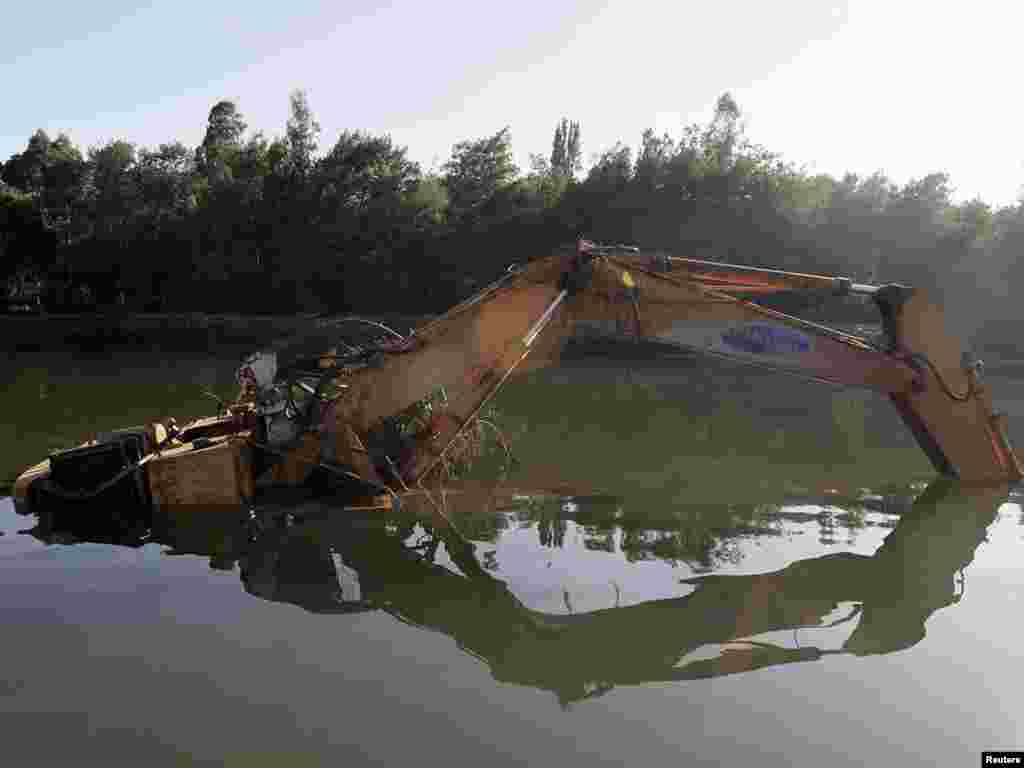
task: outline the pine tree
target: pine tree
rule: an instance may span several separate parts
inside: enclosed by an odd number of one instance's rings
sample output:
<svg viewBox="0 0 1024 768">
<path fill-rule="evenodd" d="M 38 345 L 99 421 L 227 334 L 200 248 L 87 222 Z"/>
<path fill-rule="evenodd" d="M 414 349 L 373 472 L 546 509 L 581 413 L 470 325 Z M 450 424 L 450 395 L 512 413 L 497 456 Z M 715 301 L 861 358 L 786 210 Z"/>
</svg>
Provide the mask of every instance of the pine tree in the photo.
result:
<svg viewBox="0 0 1024 768">
<path fill-rule="evenodd" d="M 569 128 L 569 132 L 566 144 L 566 175 L 570 177 L 574 176 L 576 172 L 582 171 L 580 136 L 580 128 L 578 122 L 572 122 Z"/>
<path fill-rule="evenodd" d="M 560 175 L 565 164 L 566 158 L 566 149 L 567 131 L 565 118 L 556 127 L 554 135 L 550 164 L 552 174 Z"/>
<path fill-rule="evenodd" d="M 318 145 L 318 139 L 321 129 L 319 124 L 314 118 L 305 91 L 295 89 L 290 96 L 291 115 L 286 126 L 286 139 L 288 150 L 288 161 L 292 172 L 301 178 L 308 177 L 314 163 L 314 158 Z"/>
<path fill-rule="evenodd" d="M 203 172 L 209 172 L 211 165 L 218 160 L 223 161 L 223 155 L 229 150 L 240 146 L 241 138 L 247 127 L 235 103 L 226 99 L 214 105 L 209 113 L 207 129 L 202 144 L 196 149 L 196 163 Z"/>
<path fill-rule="evenodd" d="M 579 124 L 563 118 L 556 126 L 553 142 L 550 164 L 550 171 L 552 175 L 565 178 L 572 178 L 582 167 L 579 134 Z"/>
</svg>

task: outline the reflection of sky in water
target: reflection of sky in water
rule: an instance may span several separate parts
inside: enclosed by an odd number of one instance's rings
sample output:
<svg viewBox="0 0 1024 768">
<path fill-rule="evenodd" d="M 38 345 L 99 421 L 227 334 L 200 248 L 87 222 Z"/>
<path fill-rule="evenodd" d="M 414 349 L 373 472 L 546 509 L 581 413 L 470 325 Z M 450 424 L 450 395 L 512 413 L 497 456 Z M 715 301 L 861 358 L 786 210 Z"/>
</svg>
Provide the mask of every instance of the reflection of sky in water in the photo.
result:
<svg viewBox="0 0 1024 768">
<path fill-rule="evenodd" d="M 811 646 L 819 648 L 832 650 L 841 648 L 856 626 L 859 619 L 859 605 L 853 602 L 843 602 L 838 604 L 831 614 L 823 618 L 820 625 L 762 633 L 728 643 L 704 645 L 679 659 L 675 666 L 680 668 L 692 662 L 705 659 L 714 659 L 720 656 L 725 648 L 743 648 L 750 647 L 742 641 L 769 644 L 784 648 L 799 648 Z"/>
<path fill-rule="evenodd" d="M 716 560 L 711 571 L 687 563 L 655 557 L 632 559 L 623 549 L 625 533 L 620 525 L 597 530 L 566 519 L 562 546 L 542 546 L 536 523 L 520 522 L 513 513 L 506 514 L 495 543 L 474 541 L 478 559 L 497 577 L 507 582 L 515 595 L 531 609 L 555 614 L 580 613 L 687 595 L 694 588 L 679 581 L 702 573 L 755 574 L 780 570 L 792 562 L 839 551 L 870 555 L 878 549 L 898 517 L 863 509 L 856 529 L 843 524 L 847 510 L 815 504 L 790 504 L 764 516 L 757 523 L 772 533 L 719 534 L 719 543 L 728 546 L 728 557 Z M 0 570 L 9 584 L 22 579 L 65 582 L 70 567 L 81 577 L 65 585 L 70 592 L 114 585 L 129 568 L 138 579 L 140 571 L 155 579 L 169 564 L 161 546 L 147 545 L 134 549 L 87 542 L 72 546 L 49 546 L 17 532 L 32 526 L 32 519 L 15 514 L 11 499 L 0 499 Z M 1024 518 L 1020 502 L 1008 501 L 1000 506 L 999 515 L 969 570 L 997 572 L 1016 584 Z M 358 594 L 358 580 L 337 557 L 336 564 L 347 598 Z M 671 533 L 662 530 L 632 531 L 633 542 L 652 542 Z M 458 572 L 441 547 L 437 562 Z M 1006 597 L 1016 600 L 1018 592 L 1012 590 Z"/>
<path fill-rule="evenodd" d="M 862 509 L 857 517 L 863 527 L 850 528 L 843 521 L 849 510 L 813 504 L 783 505 L 756 522 L 765 531 L 732 535 L 725 531 L 718 539 L 727 556 L 717 559 L 711 571 L 657 557 L 630 560 L 623 548 L 625 532 L 620 525 L 598 531 L 570 520 L 564 520 L 565 532 L 561 547 L 542 545 L 536 524 L 522 525 L 510 514 L 495 543 L 474 541 L 480 561 L 494 565 L 491 573 L 507 582 L 514 594 L 529 608 L 553 614 L 578 613 L 637 604 L 645 601 L 685 596 L 695 588 L 679 581 L 703 573 L 755 574 L 778 570 L 795 561 L 837 551 L 870 555 L 879 547 L 898 517 Z M 672 533 L 664 530 L 632 531 L 633 540 L 651 543 Z M 459 570 L 442 554 L 437 561 L 454 570 Z"/>
</svg>

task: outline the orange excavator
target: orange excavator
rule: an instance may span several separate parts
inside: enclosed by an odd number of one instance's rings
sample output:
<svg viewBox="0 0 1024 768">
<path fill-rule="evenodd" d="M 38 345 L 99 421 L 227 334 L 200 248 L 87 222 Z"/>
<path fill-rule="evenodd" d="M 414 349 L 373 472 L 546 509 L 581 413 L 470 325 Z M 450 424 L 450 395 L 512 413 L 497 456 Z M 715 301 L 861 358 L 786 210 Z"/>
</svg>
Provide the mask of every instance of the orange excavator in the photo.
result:
<svg viewBox="0 0 1024 768">
<path fill-rule="evenodd" d="M 333 478 L 347 488 L 355 506 L 385 505 L 443 475 L 448 462 L 468 445 L 467 434 L 479 425 L 482 411 L 511 375 L 557 362 L 565 342 L 583 323 L 614 324 L 639 338 L 667 340 L 681 347 L 834 384 L 872 389 L 886 395 L 938 472 L 968 485 L 989 486 L 1017 482 L 1024 474 L 1007 437 L 1005 415 L 994 412 L 979 362 L 969 358 L 944 326 L 942 310 L 927 292 L 900 285 L 867 286 L 845 278 L 798 273 L 647 254 L 626 246 L 601 246 L 581 239 L 572 251 L 527 262 L 406 336 L 368 320 L 382 335 L 363 345 L 345 342 L 279 368 L 277 354 L 270 350 L 250 356 L 239 371 L 240 395 L 221 415 L 184 426 L 158 424 L 110 433 L 30 468 L 15 483 L 15 501 L 72 503 L 94 499 L 121 484 L 137 502 L 159 506 L 245 503 L 263 485 L 303 485 L 315 476 Z M 755 299 L 781 293 L 868 297 L 879 308 L 882 335 L 868 339 L 769 309 Z M 437 392 L 428 414 L 420 406 Z"/>
</svg>

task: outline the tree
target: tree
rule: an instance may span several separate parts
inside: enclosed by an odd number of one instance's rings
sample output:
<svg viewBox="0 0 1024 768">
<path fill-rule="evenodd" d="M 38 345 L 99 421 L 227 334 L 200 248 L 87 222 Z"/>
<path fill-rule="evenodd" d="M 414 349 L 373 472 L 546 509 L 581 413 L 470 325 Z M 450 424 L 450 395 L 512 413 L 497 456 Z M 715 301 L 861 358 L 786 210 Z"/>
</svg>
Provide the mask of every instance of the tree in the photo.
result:
<svg viewBox="0 0 1024 768">
<path fill-rule="evenodd" d="M 430 173 L 419 179 L 413 188 L 406 196 L 406 204 L 413 213 L 414 220 L 421 222 L 428 227 L 442 224 L 446 216 L 449 202 L 448 195 L 443 179 L 434 173 Z"/>
<path fill-rule="evenodd" d="M 512 158 L 510 129 L 506 127 L 492 136 L 474 141 L 464 141 L 454 145 L 451 159 L 443 166 L 445 183 L 449 193 L 449 212 L 457 221 L 473 218 L 480 208 L 500 190 L 512 183 L 518 172 Z"/>
<path fill-rule="evenodd" d="M 223 160 L 222 156 L 231 149 L 236 149 L 240 146 L 242 137 L 247 127 L 234 101 L 224 100 L 214 104 L 209 114 L 207 127 L 202 144 L 197 150 L 196 160 L 201 172 L 208 175 L 218 167 L 217 160 Z"/>
<path fill-rule="evenodd" d="M 287 156 L 287 149 L 280 140 L 280 155 L 276 154 L 273 143 L 267 141 L 262 132 L 255 132 L 245 143 L 241 144 L 228 155 L 227 160 L 232 176 L 236 181 L 247 182 L 259 181 L 273 172 L 278 164 Z"/>
<path fill-rule="evenodd" d="M 286 134 L 286 142 L 288 150 L 288 164 L 293 174 L 305 178 L 312 171 L 320 130 L 320 126 L 313 117 L 305 92 L 301 90 L 294 90 L 290 96 L 290 117 L 287 123 Z"/>
<path fill-rule="evenodd" d="M 919 180 L 911 180 L 901 189 L 896 197 L 896 201 L 902 210 L 926 216 L 941 216 L 951 204 L 952 191 L 948 174 L 941 172 L 935 172 L 928 175 Z"/>
<path fill-rule="evenodd" d="M 155 238 L 170 221 L 183 218 L 195 205 L 192 177 L 194 170 L 193 153 L 179 142 L 160 145 L 156 150 L 140 149 L 134 170 L 139 198 L 139 206 L 135 211 L 149 223 L 146 228 Z"/>
<path fill-rule="evenodd" d="M 111 140 L 104 146 L 91 148 L 88 152 L 88 166 L 85 183 L 84 193 L 100 232 L 109 237 L 118 237 L 123 241 L 127 236 L 124 226 L 137 199 L 136 181 L 129 172 L 136 161 L 135 145 L 123 140 Z"/>
<path fill-rule="evenodd" d="M 951 209 L 951 218 L 954 225 L 959 228 L 961 236 L 968 243 L 988 240 L 992 238 L 994 231 L 994 216 L 991 207 L 982 200 L 975 198 Z"/>
<path fill-rule="evenodd" d="M 621 188 L 633 178 L 632 150 L 627 146 L 619 142 L 610 149 L 602 153 L 591 168 L 586 179 L 587 184 L 593 186 L 606 186 L 614 188 Z"/>
<path fill-rule="evenodd" d="M 62 133 L 50 143 L 46 153 L 44 176 L 44 207 L 48 209 L 59 209 L 67 213 L 73 201 L 79 197 L 86 168 L 81 153 L 66 134 Z"/>
<path fill-rule="evenodd" d="M 550 160 L 550 173 L 554 175 L 571 178 L 582 168 L 581 157 L 581 149 L 579 135 L 579 124 L 563 118 L 556 126 Z"/>
<path fill-rule="evenodd" d="M 0 279 L 5 279 L 20 267 L 34 258 L 38 258 L 32 246 L 39 229 L 38 215 L 34 208 L 32 196 L 0 182 Z"/>
<path fill-rule="evenodd" d="M 26 149 L 20 154 L 12 155 L 3 168 L 3 181 L 16 188 L 29 193 L 41 193 L 45 183 L 45 171 L 47 164 L 47 154 L 51 141 L 45 131 L 39 128 L 29 139 Z"/>
<path fill-rule="evenodd" d="M 550 173 L 555 169 L 559 170 L 564 167 L 566 160 L 566 138 L 564 126 L 565 122 L 563 118 L 562 122 L 556 125 L 553 141 L 552 151 L 550 157 L 550 161 L 544 171 Z M 534 166 L 539 165 L 535 161 Z"/>
<path fill-rule="evenodd" d="M 634 178 L 637 183 L 653 190 L 662 183 L 672 158 L 676 153 L 675 141 L 667 134 L 660 137 L 656 136 L 651 128 L 643 131 L 640 150 L 637 157 Z"/>
<path fill-rule="evenodd" d="M 798 170 L 744 137 L 741 111 L 730 93 L 722 93 L 708 122 L 684 127 L 680 137 L 645 132 L 633 150 L 619 142 L 598 156 L 580 183 L 580 125 L 565 118 L 557 120 L 550 146 L 532 157 L 523 177 L 512 162 L 509 129 L 457 144 L 439 173 L 424 174 L 391 137 L 345 130 L 324 156 L 318 150 L 319 129 L 303 91 L 294 91 L 284 135 L 272 140 L 249 132 L 234 102 L 221 100 L 210 109 L 202 144 L 193 151 L 176 142 L 137 150 L 127 141 L 111 141 L 82 155 L 67 136 L 38 131 L 0 169 L 0 249 L 7 260 L 42 265 L 60 242 L 69 261 L 99 258 L 109 253 L 115 265 L 130 267 L 143 291 L 165 273 L 177 307 L 202 309 L 214 306 L 246 311 L 316 305 L 311 293 L 338 308 L 361 309 L 397 284 L 418 310 L 433 311 L 528 252 L 541 253 L 583 232 L 595 240 L 629 242 L 701 257 L 809 271 L 839 273 L 866 280 L 955 285 L 960 296 L 966 276 L 984 288 L 977 295 L 1006 291 L 1005 323 L 1012 317 L 1011 283 L 1024 280 L 1019 254 L 1024 244 L 1024 206 L 994 211 L 978 199 L 954 205 L 949 177 L 937 173 L 898 187 L 883 175 L 834 177 Z"/>
<path fill-rule="evenodd" d="M 632 149 L 618 141 L 614 146 L 597 156 L 584 181 L 568 190 L 562 205 L 563 209 L 575 227 L 593 239 L 624 242 L 632 237 L 629 222 L 631 215 L 623 206 L 627 191 L 633 178 L 634 166 Z"/>
<path fill-rule="evenodd" d="M 389 136 L 375 136 L 357 131 L 344 131 L 328 154 L 318 161 L 313 175 L 314 195 L 317 202 L 317 226 L 326 239 L 324 245 L 336 252 L 344 250 L 372 262 L 383 258 L 405 231 L 415 228 L 420 205 L 439 205 L 443 208 L 443 202 L 429 200 L 427 188 L 420 189 L 421 172 L 418 164 L 408 159 L 405 148 L 395 145 Z M 440 215 L 440 211 L 426 212 L 427 217 Z"/>
<path fill-rule="evenodd" d="M 31 137 L 25 150 L 21 153 L 12 156 L 2 167 L 2 177 L 4 181 L 14 187 L 38 196 L 41 208 L 65 208 L 72 197 L 76 195 L 84 167 L 82 156 L 66 134 L 61 133 L 54 141 L 41 128 Z"/>
<path fill-rule="evenodd" d="M 582 169 L 582 148 L 580 140 L 580 129 L 578 121 L 570 124 L 568 136 L 566 142 L 566 176 L 573 176 Z"/>
<path fill-rule="evenodd" d="M 530 173 L 518 182 L 522 207 L 536 211 L 555 208 L 567 190 L 568 179 L 560 173 L 556 172 L 547 158 L 536 154 L 530 154 Z"/>
<path fill-rule="evenodd" d="M 357 131 L 344 131 L 329 153 L 317 163 L 316 180 L 319 198 L 355 211 L 365 211 L 371 204 L 384 202 L 395 203 L 413 190 L 420 176 L 419 166 L 407 158 L 405 148 L 396 146 L 389 136 L 375 136 Z"/>
<path fill-rule="evenodd" d="M 740 122 L 741 112 L 736 102 L 730 93 L 726 92 L 717 99 L 714 116 L 708 127 L 705 143 L 708 159 L 717 169 L 723 175 L 729 171 L 734 159 L 734 153 L 740 140 L 743 131 Z"/>
<path fill-rule="evenodd" d="M 812 227 L 820 224 L 823 219 L 823 212 L 830 206 L 836 183 L 834 179 L 826 174 L 809 175 L 803 172 L 793 172 L 780 179 L 780 193 L 785 207 L 799 218 L 800 222 Z"/>
<path fill-rule="evenodd" d="M 79 194 L 85 166 L 82 156 L 66 134 L 62 133 L 52 141 L 41 128 L 30 139 L 24 152 L 12 156 L 2 169 L 2 178 L 12 186 L 34 195 L 40 210 L 62 216 L 66 214 L 71 203 Z"/>
<path fill-rule="evenodd" d="M 1024 260 L 1019 255 L 1024 252 L 1024 203 L 1000 210 L 994 217 L 994 237 L 989 254 L 991 282 L 997 284 L 995 293 L 1004 296 L 1017 294 L 1017 287 L 1024 285 Z M 1008 332 L 1004 334 L 1016 344 L 1019 311 L 1017 303 L 1013 302 L 1011 306 L 1003 306 L 1003 319 L 1009 321 L 1006 326 Z"/>
</svg>

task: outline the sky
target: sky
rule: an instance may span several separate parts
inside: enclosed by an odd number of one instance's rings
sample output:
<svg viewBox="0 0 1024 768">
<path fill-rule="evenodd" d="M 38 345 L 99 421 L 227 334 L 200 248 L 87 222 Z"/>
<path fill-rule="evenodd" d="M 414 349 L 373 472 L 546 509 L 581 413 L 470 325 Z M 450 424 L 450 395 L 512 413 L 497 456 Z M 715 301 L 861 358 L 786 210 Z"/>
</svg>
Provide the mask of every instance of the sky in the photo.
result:
<svg viewBox="0 0 1024 768">
<path fill-rule="evenodd" d="M 518 164 L 526 170 L 530 153 L 549 154 L 554 125 L 562 116 L 579 122 L 585 160 L 621 141 L 635 148 L 645 127 L 679 137 L 684 124 L 709 121 L 717 96 L 729 90 L 742 109 L 748 137 L 810 172 L 870 174 L 880 170 L 899 184 L 938 170 L 950 173 L 956 199 L 980 198 L 996 206 L 1014 203 L 1024 184 L 1024 150 L 1015 143 L 1024 119 L 1024 103 L 1014 97 L 1024 5 L 1002 0 L 959 2 L 904 0 L 790 0 L 702 3 L 653 0 L 520 0 L 507 4 L 434 0 L 426 2 L 195 0 L 155 3 L 102 0 L 90 3 L 55 1 L 43 6 L 6 2 L 0 12 L 0 70 L 6 73 L 0 111 L 0 158 L 22 150 L 33 131 L 66 132 L 83 149 L 118 137 L 146 147 L 178 139 L 191 147 L 201 142 L 210 106 L 222 99 L 235 100 L 251 129 L 280 136 L 287 120 L 289 92 L 302 87 L 322 129 L 320 148 L 325 152 L 346 128 L 389 134 L 427 169 L 443 164 L 457 141 L 486 137 L 509 125 Z"/>
</svg>

